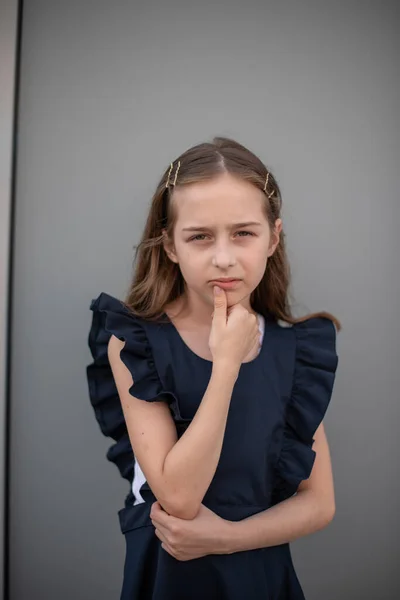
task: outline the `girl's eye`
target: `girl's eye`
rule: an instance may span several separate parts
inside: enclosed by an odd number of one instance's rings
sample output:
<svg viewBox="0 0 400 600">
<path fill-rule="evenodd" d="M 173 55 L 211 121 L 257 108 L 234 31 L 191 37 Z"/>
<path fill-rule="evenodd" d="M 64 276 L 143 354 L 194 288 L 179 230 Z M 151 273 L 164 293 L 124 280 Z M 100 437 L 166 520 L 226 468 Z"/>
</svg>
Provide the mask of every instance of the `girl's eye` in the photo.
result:
<svg viewBox="0 0 400 600">
<path fill-rule="evenodd" d="M 199 238 L 203 238 L 207 235 L 205 234 L 197 234 L 197 235 L 192 237 L 189 241 L 202 241 L 204 240 Z M 239 234 L 246 234 L 243 236 L 238 236 L 241 237 L 253 236 L 256 235 L 251 232 L 243 230 L 243 231 L 236 232 Z"/>
<path fill-rule="evenodd" d="M 254 235 L 252 232 L 246 231 L 241 231 L 237 233 L 242 233 L 247 234 L 251 236 L 255 236 Z"/>
<path fill-rule="evenodd" d="M 190 241 L 198 241 L 199 239 L 200 238 L 205 236 L 205 234 L 199 234 L 195 236 L 193 236 L 193 237 L 188 240 Z"/>
</svg>

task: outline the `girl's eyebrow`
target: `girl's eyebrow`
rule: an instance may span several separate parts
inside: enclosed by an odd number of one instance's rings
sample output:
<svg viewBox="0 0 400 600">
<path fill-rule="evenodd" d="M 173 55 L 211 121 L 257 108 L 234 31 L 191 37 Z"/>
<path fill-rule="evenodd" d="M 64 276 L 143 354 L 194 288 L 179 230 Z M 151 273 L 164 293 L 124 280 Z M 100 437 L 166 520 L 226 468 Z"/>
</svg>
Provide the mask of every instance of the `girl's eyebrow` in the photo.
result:
<svg viewBox="0 0 400 600">
<path fill-rule="evenodd" d="M 252 226 L 261 226 L 263 225 L 259 222 L 255 221 L 250 221 L 248 222 L 244 222 L 233 224 L 227 227 L 228 228 L 236 228 Z M 213 227 L 206 226 L 202 226 L 198 225 L 200 226 L 193 226 L 185 228 L 184 227 L 182 231 L 196 231 L 208 229 L 213 229 Z"/>
</svg>

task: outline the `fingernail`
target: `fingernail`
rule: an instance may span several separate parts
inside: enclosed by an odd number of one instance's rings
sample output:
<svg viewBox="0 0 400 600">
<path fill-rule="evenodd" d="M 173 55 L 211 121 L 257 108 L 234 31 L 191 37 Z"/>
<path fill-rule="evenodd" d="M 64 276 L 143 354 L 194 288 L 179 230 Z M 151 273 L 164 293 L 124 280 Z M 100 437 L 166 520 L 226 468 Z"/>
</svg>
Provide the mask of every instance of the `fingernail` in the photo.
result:
<svg viewBox="0 0 400 600">
<path fill-rule="evenodd" d="M 221 290 L 218 286 L 214 286 L 214 293 L 217 295 L 219 295 Z"/>
</svg>

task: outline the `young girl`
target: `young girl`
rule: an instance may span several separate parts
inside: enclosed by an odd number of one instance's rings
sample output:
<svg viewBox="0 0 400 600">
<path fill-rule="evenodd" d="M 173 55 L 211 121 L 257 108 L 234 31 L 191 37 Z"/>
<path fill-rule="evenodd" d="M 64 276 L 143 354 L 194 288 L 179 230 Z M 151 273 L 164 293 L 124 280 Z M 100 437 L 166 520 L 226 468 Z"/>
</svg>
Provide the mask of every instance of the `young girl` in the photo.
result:
<svg viewBox="0 0 400 600">
<path fill-rule="evenodd" d="M 155 192 L 138 252 L 134 280 L 124 302 L 102 292 L 91 304 L 93 319 L 88 341 L 94 361 L 87 367 L 90 399 L 103 434 L 116 440 L 107 455 L 132 486 L 119 515 L 120 525 L 126 539 L 126 555 L 121 600 L 300 600 L 305 598 L 293 567 L 289 542 L 326 526 L 333 519 L 335 504 L 329 449 L 322 421 L 330 401 L 338 362 L 334 341 L 341 324 L 326 311 L 295 320 L 288 304 L 289 271 L 281 218 L 282 199 L 278 185 L 271 172 L 252 152 L 230 139 L 218 138 L 185 151 L 165 172 Z"/>
</svg>

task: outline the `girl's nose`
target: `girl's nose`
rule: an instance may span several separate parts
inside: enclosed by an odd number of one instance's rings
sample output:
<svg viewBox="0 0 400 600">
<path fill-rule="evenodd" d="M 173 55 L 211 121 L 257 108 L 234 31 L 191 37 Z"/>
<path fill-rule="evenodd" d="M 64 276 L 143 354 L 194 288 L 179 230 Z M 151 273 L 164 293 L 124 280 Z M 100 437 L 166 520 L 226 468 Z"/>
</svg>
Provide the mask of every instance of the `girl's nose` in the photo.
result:
<svg viewBox="0 0 400 600">
<path fill-rule="evenodd" d="M 226 249 L 222 249 L 215 252 L 213 256 L 213 266 L 223 269 L 227 268 L 234 265 L 236 261 L 234 254 Z"/>
</svg>

